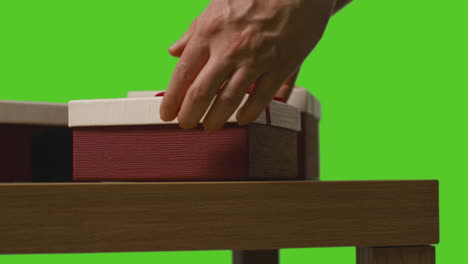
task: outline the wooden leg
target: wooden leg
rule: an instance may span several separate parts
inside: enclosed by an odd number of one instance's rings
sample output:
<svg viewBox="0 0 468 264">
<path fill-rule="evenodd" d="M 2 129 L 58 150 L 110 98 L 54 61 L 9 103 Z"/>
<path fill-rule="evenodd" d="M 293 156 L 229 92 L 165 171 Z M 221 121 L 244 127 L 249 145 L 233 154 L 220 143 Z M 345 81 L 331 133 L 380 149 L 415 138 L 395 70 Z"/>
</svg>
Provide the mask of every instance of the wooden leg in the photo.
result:
<svg viewBox="0 0 468 264">
<path fill-rule="evenodd" d="M 279 250 L 233 250 L 233 259 L 232 263 L 235 264 L 279 264 Z"/>
<path fill-rule="evenodd" d="M 357 248 L 356 256 L 357 258 L 357 264 L 435 264 L 435 248 L 432 246 L 415 246 L 413 247 L 365 247 Z"/>
</svg>

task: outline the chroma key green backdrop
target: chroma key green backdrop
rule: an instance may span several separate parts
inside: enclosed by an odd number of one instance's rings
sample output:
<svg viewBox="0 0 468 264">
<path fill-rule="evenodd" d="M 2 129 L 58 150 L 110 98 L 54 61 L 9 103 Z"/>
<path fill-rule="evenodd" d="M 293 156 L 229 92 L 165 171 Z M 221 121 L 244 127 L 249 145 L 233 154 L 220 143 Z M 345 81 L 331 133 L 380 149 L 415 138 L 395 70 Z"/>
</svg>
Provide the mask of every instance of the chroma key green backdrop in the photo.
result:
<svg viewBox="0 0 468 264">
<path fill-rule="evenodd" d="M 321 152 L 322 180 L 440 179 L 441 243 L 437 247 L 438 263 L 459 263 L 466 259 L 467 216 L 466 205 L 468 192 L 467 153 L 467 94 L 467 2 L 462 0 L 445 1 L 401 0 L 383 1 L 357 0 L 333 18 L 322 41 L 303 66 L 298 84 L 310 89 L 323 103 L 323 121 L 321 127 Z M 209 1 L 90 0 L 72 1 L 44 0 L 2 1 L 0 3 L 0 99 L 63 102 L 73 99 L 124 97 L 128 90 L 165 89 L 176 61 L 167 54 L 166 48 L 183 33 L 193 19 L 202 11 Z M 201 252 L 183 252 L 0 256 L 0 263 L 173 263 L 230 263 L 230 251 L 205 251 Z M 288 249 L 280 251 L 282 263 L 354 263 L 354 248 L 327 248 L 323 249 Z"/>
</svg>

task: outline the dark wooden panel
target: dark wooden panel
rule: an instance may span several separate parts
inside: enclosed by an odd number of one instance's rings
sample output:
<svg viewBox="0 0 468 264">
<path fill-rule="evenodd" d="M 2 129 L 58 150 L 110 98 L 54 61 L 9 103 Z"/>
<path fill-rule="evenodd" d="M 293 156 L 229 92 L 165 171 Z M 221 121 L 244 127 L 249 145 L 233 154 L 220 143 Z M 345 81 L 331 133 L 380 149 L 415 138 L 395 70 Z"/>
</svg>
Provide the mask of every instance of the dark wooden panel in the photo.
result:
<svg viewBox="0 0 468 264">
<path fill-rule="evenodd" d="M 40 126 L 6 124 L 0 124 L 0 182 L 29 182 L 32 180 L 31 175 L 31 138 L 33 134 L 44 130 L 46 127 Z"/>
<path fill-rule="evenodd" d="M 333 12 L 334 13 L 336 13 L 352 1 L 353 0 L 336 0 L 335 6 Z"/>
<path fill-rule="evenodd" d="M 285 180 L 298 179 L 298 132 L 287 129 L 259 124 L 250 124 L 248 130 L 249 158 L 249 178 L 257 180 Z"/>
<path fill-rule="evenodd" d="M 301 113 L 301 131 L 298 137 L 298 147 L 299 155 L 298 153 L 299 163 L 299 174 L 301 179 L 312 180 L 318 180 L 320 172 L 319 147 L 319 120 L 311 114 L 305 113 Z"/>
<path fill-rule="evenodd" d="M 72 130 L 69 128 L 52 128 L 34 135 L 31 140 L 31 164 L 32 182 L 72 182 Z"/>
<path fill-rule="evenodd" d="M 172 183 L 68 183 L 46 184 L 0 184 L 0 252 L 5 253 L 101 252 L 231 249 L 238 250 L 339 246 L 388 246 L 433 244 L 438 242 L 438 181 L 378 181 L 356 182 L 293 182 L 228 182 Z"/>
<path fill-rule="evenodd" d="M 235 264 L 279 264 L 279 250 L 234 250 L 232 257 L 232 263 Z"/>
<path fill-rule="evenodd" d="M 371 247 L 357 248 L 356 257 L 357 255 L 357 264 L 435 264 L 435 248 L 432 246 L 415 246 L 413 247 Z"/>
<path fill-rule="evenodd" d="M 21 182 L 42 181 L 46 178 L 54 178 L 55 181 L 65 181 L 71 178 L 71 136 L 69 133 L 71 130 L 65 127 L 52 126 L 32 125 L 0 124 L 0 182 Z M 60 139 L 54 135 L 61 133 Z"/>
</svg>

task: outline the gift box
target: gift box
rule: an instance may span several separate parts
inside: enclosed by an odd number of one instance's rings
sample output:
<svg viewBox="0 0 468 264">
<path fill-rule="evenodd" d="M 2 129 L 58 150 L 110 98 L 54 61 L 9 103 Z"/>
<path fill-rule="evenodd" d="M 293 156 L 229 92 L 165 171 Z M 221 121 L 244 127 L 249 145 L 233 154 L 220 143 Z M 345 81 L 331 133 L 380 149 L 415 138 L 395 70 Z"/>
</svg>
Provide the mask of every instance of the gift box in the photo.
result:
<svg viewBox="0 0 468 264">
<path fill-rule="evenodd" d="M 299 175 L 301 179 L 310 180 L 318 180 L 320 175 L 319 134 L 319 123 L 321 119 L 321 104 L 310 92 L 305 89 L 300 87 L 293 88 L 293 90 L 287 103 L 298 108 L 301 113 L 301 129 L 298 139 Z"/>
<path fill-rule="evenodd" d="M 191 130 L 181 129 L 176 121 L 164 122 L 159 118 L 159 109 L 162 97 L 150 97 L 71 101 L 69 105 L 69 125 L 73 130 L 73 181 L 218 181 L 241 180 L 296 180 L 302 177 L 299 165 L 298 149 L 299 135 L 301 131 L 301 114 L 299 108 L 277 101 L 272 101 L 267 109 L 250 125 L 238 126 L 233 114 L 223 129 L 215 133 L 205 133 L 201 125 Z"/>
<path fill-rule="evenodd" d="M 315 180 L 319 179 L 320 170 L 319 153 L 319 123 L 321 119 L 321 104 L 307 89 L 300 87 L 295 87 L 292 92 L 286 104 L 296 107 L 301 113 L 301 129 L 298 135 L 297 152 L 298 150 L 298 179 Z M 160 91 L 130 91 L 127 96 L 130 98 L 152 97 Z"/>
<path fill-rule="evenodd" d="M 71 163 L 72 161 L 71 152 L 72 142 L 71 131 L 68 127 L 68 115 L 67 104 L 40 103 L 34 102 L 0 101 L 0 182 L 29 182 L 34 181 L 38 182 L 49 181 L 71 181 L 72 167 Z"/>
</svg>

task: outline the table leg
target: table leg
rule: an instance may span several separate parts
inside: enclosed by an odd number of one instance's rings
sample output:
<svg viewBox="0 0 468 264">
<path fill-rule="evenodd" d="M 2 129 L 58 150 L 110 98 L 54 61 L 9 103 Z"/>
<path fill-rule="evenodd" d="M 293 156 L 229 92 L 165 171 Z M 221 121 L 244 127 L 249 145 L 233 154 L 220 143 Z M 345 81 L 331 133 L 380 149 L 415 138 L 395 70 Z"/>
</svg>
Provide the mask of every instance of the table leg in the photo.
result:
<svg viewBox="0 0 468 264">
<path fill-rule="evenodd" d="M 407 247 L 361 247 L 357 248 L 356 254 L 357 260 L 357 264 L 435 264 L 435 247 L 431 246 L 409 246 Z"/>
<path fill-rule="evenodd" d="M 279 250 L 233 250 L 233 259 L 232 263 L 235 264 L 279 264 Z"/>
</svg>

